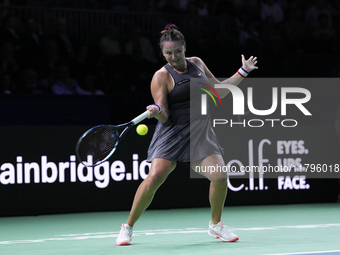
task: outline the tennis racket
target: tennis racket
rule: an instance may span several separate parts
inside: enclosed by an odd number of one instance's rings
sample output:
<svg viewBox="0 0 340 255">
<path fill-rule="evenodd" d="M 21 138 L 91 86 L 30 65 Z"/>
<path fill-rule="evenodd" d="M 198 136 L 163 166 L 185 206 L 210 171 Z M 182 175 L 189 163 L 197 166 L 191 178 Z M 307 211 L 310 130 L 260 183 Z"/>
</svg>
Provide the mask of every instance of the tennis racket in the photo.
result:
<svg viewBox="0 0 340 255">
<path fill-rule="evenodd" d="M 133 126 L 144 120 L 148 116 L 149 110 L 144 112 L 129 122 L 119 125 L 102 125 L 96 126 L 86 131 L 79 139 L 76 145 L 76 154 L 78 159 L 81 163 L 87 167 L 91 167 L 99 165 L 105 161 L 113 154 L 117 147 L 119 142 L 122 138 L 125 133 Z M 124 130 L 120 134 L 119 132 L 120 128 Z"/>
</svg>

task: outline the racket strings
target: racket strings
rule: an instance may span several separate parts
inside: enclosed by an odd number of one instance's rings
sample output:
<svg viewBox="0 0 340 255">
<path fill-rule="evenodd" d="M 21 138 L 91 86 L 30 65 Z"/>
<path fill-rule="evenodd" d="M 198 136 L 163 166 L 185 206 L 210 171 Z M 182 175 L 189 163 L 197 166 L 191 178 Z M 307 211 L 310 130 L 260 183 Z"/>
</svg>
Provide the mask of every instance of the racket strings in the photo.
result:
<svg viewBox="0 0 340 255">
<path fill-rule="evenodd" d="M 81 161 L 83 162 L 87 161 L 87 165 L 95 165 L 99 162 L 104 161 L 112 152 L 112 151 L 116 146 L 118 142 L 119 137 L 117 129 L 112 126 L 104 126 L 95 129 L 89 132 L 82 140 L 79 144 L 78 149 L 78 153 Z"/>
</svg>

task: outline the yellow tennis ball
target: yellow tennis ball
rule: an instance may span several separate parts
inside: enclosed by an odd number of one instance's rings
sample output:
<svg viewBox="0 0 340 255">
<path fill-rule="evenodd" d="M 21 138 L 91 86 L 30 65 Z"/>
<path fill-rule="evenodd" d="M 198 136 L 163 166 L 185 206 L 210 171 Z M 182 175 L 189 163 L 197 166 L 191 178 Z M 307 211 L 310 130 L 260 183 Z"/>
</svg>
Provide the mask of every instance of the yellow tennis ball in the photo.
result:
<svg viewBox="0 0 340 255">
<path fill-rule="evenodd" d="M 146 135 L 148 132 L 148 128 L 145 124 L 141 124 L 137 126 L 136 130 L 139 135 Z"/>
</svg>

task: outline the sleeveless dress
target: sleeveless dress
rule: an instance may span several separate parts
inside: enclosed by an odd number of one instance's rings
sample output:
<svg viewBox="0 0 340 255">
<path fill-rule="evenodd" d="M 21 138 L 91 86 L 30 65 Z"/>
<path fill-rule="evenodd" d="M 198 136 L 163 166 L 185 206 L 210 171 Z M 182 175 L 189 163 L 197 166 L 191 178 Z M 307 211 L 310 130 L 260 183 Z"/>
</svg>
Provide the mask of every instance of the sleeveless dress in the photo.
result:
<svg viewBox="0 0 340 255">
<path fill-rule="evenodd" d="M 164 123 L 158 120 L 148 151 L 147 162 L 151 162 L 155 158 L 161 158 L 173 161 L 182 162 L 187 162 L 199 160 L 213 154 L 218 154 L 222 155 L 223 151 L 212 128 L 211 120 L 209 115 L 201 115 L 201 95 L 203 92 L 198 88 L 203 87 L 202 83 L 210 84 L 206 76 L 197 66 L 187 59 L 186 59 L 188 71 L 183 74 L 177 73 L 168 63 L 164 66 L 173 78 L 174 82 L 174 87 L 171 92 L 167 95 L 169 115 L 168 120 Z M 197 84 L 189 81 L 193 78 L 197 78 Z"/>
</svg>

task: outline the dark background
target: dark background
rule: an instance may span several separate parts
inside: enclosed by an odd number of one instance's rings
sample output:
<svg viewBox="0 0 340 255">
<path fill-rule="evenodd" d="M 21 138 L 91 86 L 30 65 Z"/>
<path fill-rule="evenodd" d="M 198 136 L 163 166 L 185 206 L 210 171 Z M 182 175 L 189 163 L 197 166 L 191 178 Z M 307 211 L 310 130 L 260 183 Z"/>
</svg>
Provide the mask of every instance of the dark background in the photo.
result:
<svg viewBox="0 0 340 255">
<path fill-rule="evenodd" d="M 340 77 L 339 48 L 340 16 L 340 7 L 337 0 L 311 0 L 291 1 L 287 0 L 243 1 L 220 0 L 208 1 L 202 0 L 186 1 L 182 0 L 174 1 L 95 0 L 77 1 L 51 0 L 47 1 L 31 0 L 10 1 L 6 0 L 0 6 L 1 79 L 0 94 L 11 95 L 54 95 L 53 85 L 60 81 L 60 66 L 68 68 L 68 79 L 78 84 L 85 94 L 96 96 L 104 95 L 110 98 L 111 105 L 109 117 L 113 123 L 123 122 L 139 114 L 152 100 L 150 93 L 150 81 L 155 71 L 165 64 L 158 43 L 160 33 L 167 23 L 175 23 L 186 38 L 187 44 L 186 56 L 197 56 L 201 58 L 216 77 L 229 77 L 235 73 L 241 65 L 241 53 L 247 58 L 253 55 L 258 57 L 258 70 L 251 73 L 250 77 L 330 77 Z M 339 101 L 340 92 L 326 86 L 317 96 L 327 100 Z M 35 118 L 20 121 L 0 120 L 3 125 L 36 125 Z M 35 116 L 40 116 L 37 107 L 44 108 L 44 103 L 32 98 Z M 45 120 L 46 125 L 64 124 L 64 122 Z M 116 108 L 124 109 L 124 115 L 114 113 Z M 26 105 L 15 104 L 14 109 L 25 109 Z M 74 120 L 72 125 L 82 124 L 83 120 Z M 87 122 L 92 125 L 98 123 L 97 119 Z M 64 100 L 60 97 L 50 98 L 46 100 Z M 65 44 L 61 38 L 60 33 L 69 42 Z M 77 101 L 76 106 L 80 112 L 82 107 Z M 5 112 L 14 107 L 7 105 Z M 87 104 L 91 105 L 92 98 L 87 100 Z M 327 118 L 331 122 L 335 118 Z M 263 98 L 258 96 L 259 102 Z"/>
</svg>

